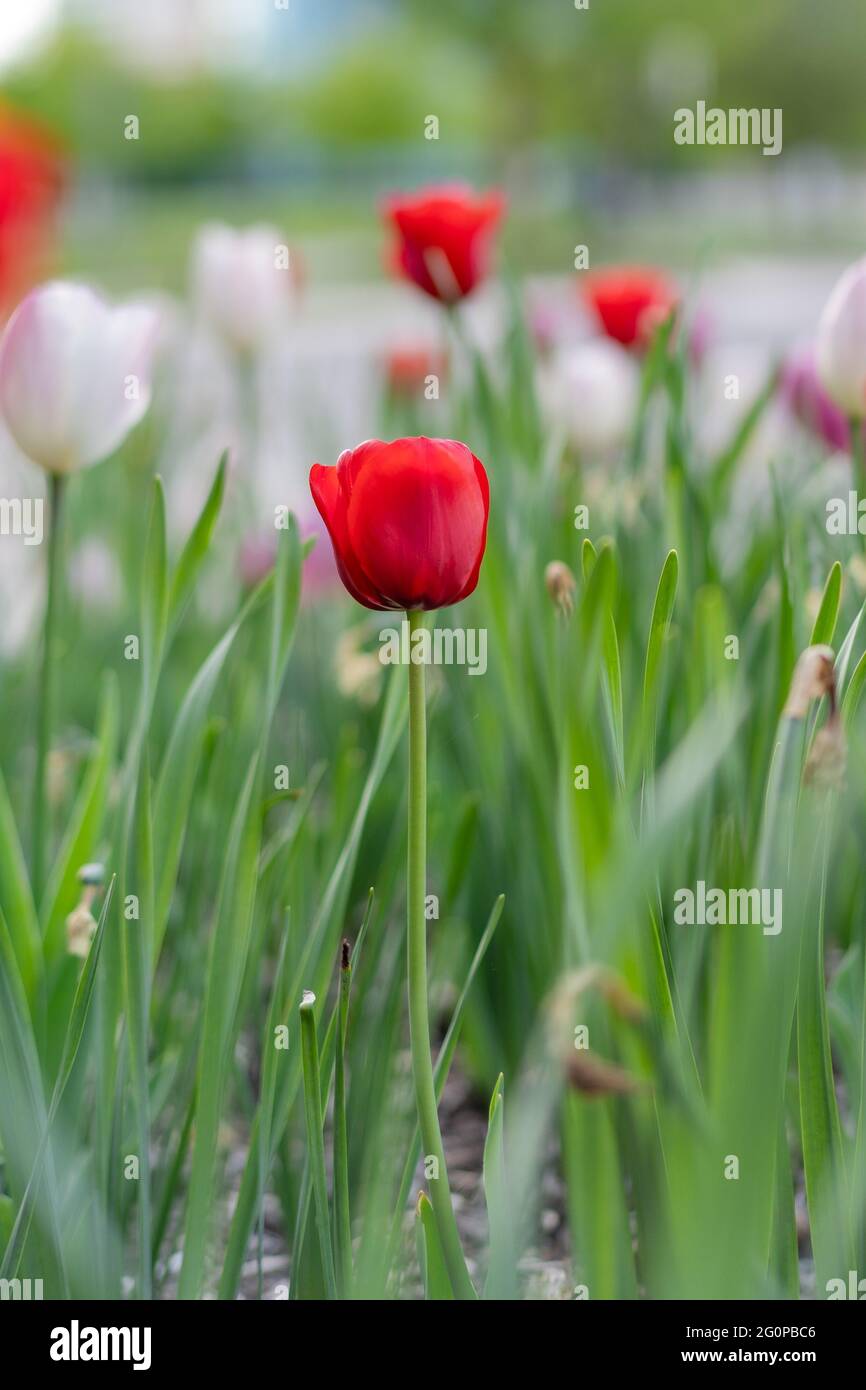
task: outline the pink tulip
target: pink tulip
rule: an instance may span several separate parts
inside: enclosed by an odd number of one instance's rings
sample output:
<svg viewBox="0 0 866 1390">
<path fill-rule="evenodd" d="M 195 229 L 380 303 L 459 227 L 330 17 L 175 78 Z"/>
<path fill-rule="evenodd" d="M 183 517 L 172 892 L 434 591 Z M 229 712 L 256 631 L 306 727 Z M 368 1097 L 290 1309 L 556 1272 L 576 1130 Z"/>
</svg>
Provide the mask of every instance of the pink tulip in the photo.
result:
<svg viewBox="0 0 866 1390">
<path fill-rule="evenodd" d="M 848 268 L 837 283 L 825 307 L 819 324 L 817 344 L 817 368 L 822 384 L 838 407 L 850 418 L 866 418 L 866 257 Z"/>
<path fill-rule="evenodd" d="M 822 384 L 816 364 L 814 349 L 806 348 L 791 356 L 784 367 L 780 388 L 782 399 L 791 413 L 805 428 L 835 451 L 850 451 L 850 428 L 844 412 L 834 403 Z"/>
</svg>

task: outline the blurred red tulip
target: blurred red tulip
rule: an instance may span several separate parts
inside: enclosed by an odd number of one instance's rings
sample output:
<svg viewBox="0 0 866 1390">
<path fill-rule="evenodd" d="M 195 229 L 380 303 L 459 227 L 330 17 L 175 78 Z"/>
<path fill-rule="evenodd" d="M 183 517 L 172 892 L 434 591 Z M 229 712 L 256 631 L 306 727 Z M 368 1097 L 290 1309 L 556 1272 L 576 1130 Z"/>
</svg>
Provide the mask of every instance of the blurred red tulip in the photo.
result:
<svg viewBox="0 0 866 1390">
<path fill-rule="evenodd" d="M 347 590 L 358 602 L 371 609 L 432 610 L 459 602 L 475 589 L 485 548 L 489 505 L 489 487 L 484 467 L 463 442 L 420 437 L 399 439 L 392 442 L 369 441 L 341 455 L 336 466 L 313 465 L 310 475 L 311 493 L 329 531 L 340 576 Z"/>
<path fill-rule="evenodd" d="M 607 335 L 627 347 L 645 347 L 660 323 L 665 320 L 678 303 L 679 296 L 671 282 L 659 271 L 639 268 L 617 267 L 594 272 L 583 277 L 581 284 L 582 291 Z"/>
<path fill-rule="evenodd" d="M 50 245 L 53 223 L 63 186 L 63 168 L 58 146 L 42 127 L 2 104 L 0 108 L 0 311 L 10 308 L 44 271 L 44 262 Z"/>
<path fill-rule="evenodd" d="M 505 207 L 504 197 L 498 191 L 479 196 L 460 184 L 426 189 L 412 195 L 396 196 L 385 201 L 384 214 L 396 231 L 395 268 L 431 296 L 447 304 L 454 304 L 472 292 L 489 272 L 492 235 Z"/>
<path fill-rule="evenodd" d="M 448 359 L 445 351 L 423 344 L 412 347 L 401 347 L 393 349 L 388 353 L 385 364 L 388 387 L 396 395 L 412 395 L 423 390 L 430 375 L 443 380 L 448 373 Z"/>
</svg>

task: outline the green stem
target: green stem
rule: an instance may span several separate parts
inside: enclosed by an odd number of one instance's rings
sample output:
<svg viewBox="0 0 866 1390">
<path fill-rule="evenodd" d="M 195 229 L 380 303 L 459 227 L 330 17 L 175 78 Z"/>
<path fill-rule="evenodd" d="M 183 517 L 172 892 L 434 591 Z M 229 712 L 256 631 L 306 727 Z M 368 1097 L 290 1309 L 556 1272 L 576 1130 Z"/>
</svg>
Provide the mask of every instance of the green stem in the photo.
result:
<svg viewBox="0 0 866 1390">
<path fill-rule="evenodd" d="M 436 1175 L 429 1178 L 431 1200 L 445 1260 L 455 1297 L 473 1300 L 476 1296 L 467 1270 L 453 1211 L 438 1117 L 429 1029 L 427 981 L 425 905 L 426 887 L 426 733 L 424 664 L 409 661 L 409 781 L 407 922 L 409 1015 L 412 1062 L 419 1122 L 426 1167 Z M 423 628 L 424 618 L 422 611 L 409 611 L 410 651 L 414 649 L 414 634 Z"/>
<path fill-rule="evenodd" d="M 34 898 L 38 906 L 44 885 L 47 825 L 47 765 L 51 739 L 54 705 L 55 634 L 61 548 L 62 503 L 64 492 L 64 477 L 53 473 L 50 477 L 48 529 L 49 537 L 46 606 L 44 624 L 42 663 L 38 696 L 37 739 L 32 831 L 32 874 Z"/>
</svg>

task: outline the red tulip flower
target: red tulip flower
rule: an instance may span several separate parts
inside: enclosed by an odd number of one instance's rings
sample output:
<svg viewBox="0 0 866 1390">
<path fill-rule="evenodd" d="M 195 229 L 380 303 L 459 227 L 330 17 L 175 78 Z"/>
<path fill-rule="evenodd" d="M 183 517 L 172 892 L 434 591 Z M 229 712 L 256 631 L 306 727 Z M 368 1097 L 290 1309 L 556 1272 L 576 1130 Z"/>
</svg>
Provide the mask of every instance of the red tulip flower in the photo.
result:
<svg viewBox="0 0 866 1390">
<path fill-rule="evenodd" d="M 645 347 L 659 324 L 666 319 L 677 304 L 679 297 L 675 288 L 663 274 L 655 270 L 623 267 L 602 270 L 585 276 L 582 282 L 583 293 L 607 335 L 627 347 Z"/>
<path fill-rule="evenodd" d="M 392 442 L 369 441 L 343 453 L 335 466 L 313 465 L 310 476 L 311 493 L 330 533 L 340 577 L 351 595 L 367 608 L 382 610 L 432 610 L 459 602 L 475 589 L 485 548 L 489 506 L 489 487 L 484 467 L 466 445 L 455 441 L 420 437 L 399 439 Z"/>
<path fill-rule="evenodd" d="M 422 392 L 430 375 L 443 379 L 448 373 L 448 359 L 445 352 L 422 344 L 416 346 L 398 347 L 390 351 L 385 360 L 385 365 L 388 387 L 393 395 L 403 397 Z"/>
<path fill-rule="evenodd" d="M 63 172 L 58 150 L 50 136 L 39 126 L 0 104 L 0 309 L 10 307 L 31 285 L 40 274 L 63 184 Z"/>
<path fill-rule="evenodd" d="M 385 216 L 396 232 L 395 264 L 398 271 L 429 295 L 451 306 L 471 293 L 489 272 L 491 240 L 505 206 L 503 197 L 498 191 L 478 196 L 460 184 L 427 189 L 413 195 L 391 197 L 384 205 Z"/>
<path fill-rule="evenodd" d="M 332 540 L 337 566 L 344 585 L 356 600 L 370 609 L 408 611 L 402 627 L 408 631 L 412 652 L 408 662 L 407 915 L 407 976 L 412 1067 L 423 1152 L 435 1160 L 429 1178 L 430 1198 L 452 1296 L 473 1301 L 477 1296 L 467 1267 L 454 1214 L 439 1123 L 429 1030 L 425 904 L 427 891 L 427 827 L 424 611 L 457 603 L 475 589 L 485 548 L 489 508 L 488 480 L 482 464 L 462 442 L 421 437 L 367 442 L 342 454 L 334 467 L 312 466 L 310 489 Z"/>
</svg>

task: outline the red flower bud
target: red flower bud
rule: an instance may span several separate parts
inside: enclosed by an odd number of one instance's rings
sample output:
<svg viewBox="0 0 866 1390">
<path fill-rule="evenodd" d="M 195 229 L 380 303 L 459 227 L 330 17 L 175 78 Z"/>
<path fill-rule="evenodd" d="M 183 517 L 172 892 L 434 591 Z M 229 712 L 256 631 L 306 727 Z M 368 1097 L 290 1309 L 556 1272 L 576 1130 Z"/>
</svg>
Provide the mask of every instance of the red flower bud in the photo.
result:
<svg viewBox="0 0 866 1390">
<path fill-rule="evenodd" d="M 584 294 L 606 334 L 627 347 L 646 346 L 655 329 L 670 313 L 679 301 L 677 291 L 661 272 L 648 269 L 622 267 L 607 269 L 586 275 L 581 282 Z"/>
<path fill-rule="evenodd" d="M 384 204 L 384 214 L 396 231 L 398 238 L 395 254 L 396 268 L 429 295 L 447 304 L 455 303 L 470 293 L 489 271 L 491 237 L 504 209 L 504 197 L 498 192 L 477 196 L 463 186 L 453 185 L 424 190 L 414 195 L 393 197 Z"/>
<path fill-rule="evenodd" d="M 455 441 L 420 437 L 399 439 L 392 442 L 369 441 L 343 453 L 335 466 L 313 465 L 310 475 L 311 493 L 329 531 L 340 576 L 348 592 L 368 609 L 435 609 L 457 603 L 475 590 L 485 547 L 489 505 L 489 487 L 484 467 L 466 445 Z"/>
</svg>

